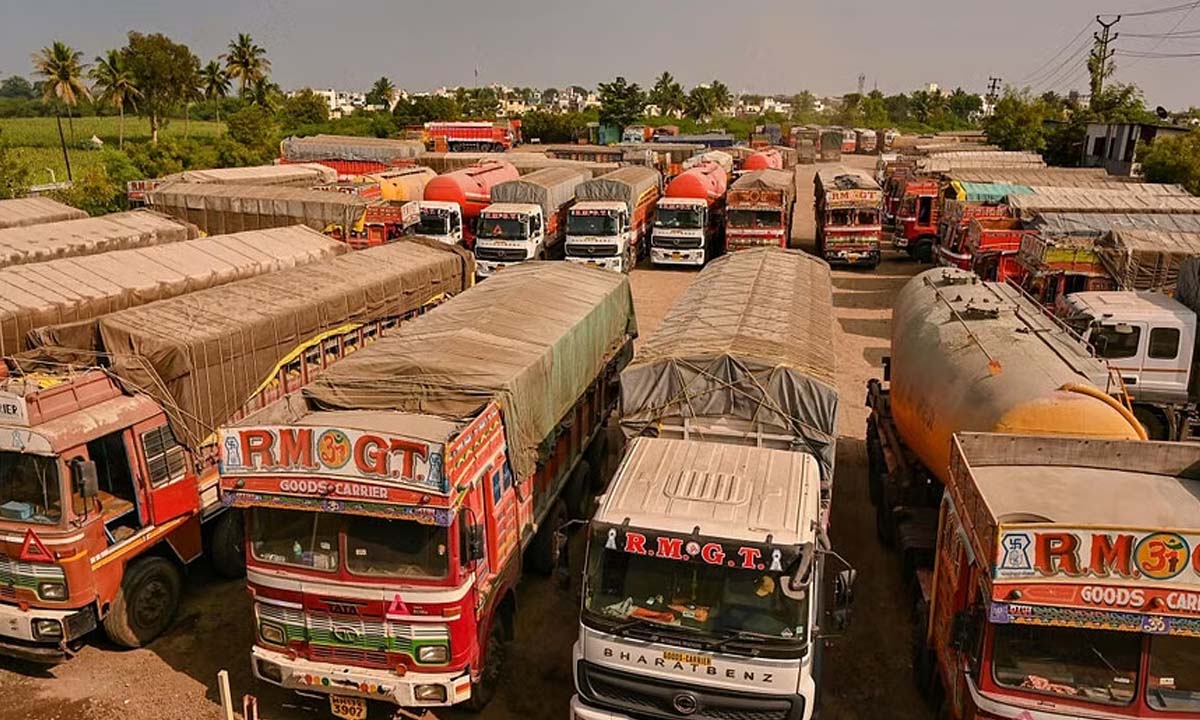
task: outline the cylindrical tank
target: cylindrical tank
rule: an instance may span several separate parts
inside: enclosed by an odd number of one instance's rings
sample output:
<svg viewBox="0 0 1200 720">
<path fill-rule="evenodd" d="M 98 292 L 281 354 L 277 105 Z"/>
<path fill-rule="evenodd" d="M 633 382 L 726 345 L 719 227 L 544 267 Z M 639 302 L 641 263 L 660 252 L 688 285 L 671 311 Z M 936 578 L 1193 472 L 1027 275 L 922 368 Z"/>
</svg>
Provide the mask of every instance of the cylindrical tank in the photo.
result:
<svg viewBox="0 0 1200 720">
<path fill-rule="evenodd" d="M 379 183 L 381 200 L 387 201 L 404 202 L 423 199 L 425 188 L 430 181 L 437 176 L 434 171 L 426 167 L 415 166 L 364 176 L 367 181 Z"/>
<path fill-rule="evenodd" d="M 933 474 L 945 483 L 949 466 L 952 434 L 961 431 L 993 432 L 1026 435 L 1064 435 L 1111 439 L 1145 439 L 1139 424 L 1125 408 L 1103 392 L 1108 386 L 1108 368 L 1015 289 L 1003 283 L 982 282 L 971 272 L 945 267 L 924 272 L 907 283 L 896 299 L 891 325 L 891 411 L 901 437 Z"/>
<path fill-rule="evenodd" d="M 742 170 L 746 171 L 765 170 L 779 170 L 783 168 L 783 158 L 779 151 L 773 148 L 769 148 L 754 153 L 747 158 L 742 166 Z"/>
<path fill-rule="evenodd" d="M 727 184 L 727 176 L 723 168 L 715 163 L 702 163 L 677 176 L 669 183 L 666 189 L 665 196 L 671 198 L 695 198 L 704 200 L 711 204 L 717 201 L 725 195 Z"/>
<path fill-rule="evenodd" d="M 501 161 L 487 161 L 474 166 L 432 178 L 425 187 L 423 197 L 427 201 L 440 201 L 457 203 L 461 208 L 464 219 L 472 219 L 477 217 L 480 211 L 491 203 L 491 191 L 494 186 L 518 179 L 520 174 L 512 164 Z"/>
</svg>

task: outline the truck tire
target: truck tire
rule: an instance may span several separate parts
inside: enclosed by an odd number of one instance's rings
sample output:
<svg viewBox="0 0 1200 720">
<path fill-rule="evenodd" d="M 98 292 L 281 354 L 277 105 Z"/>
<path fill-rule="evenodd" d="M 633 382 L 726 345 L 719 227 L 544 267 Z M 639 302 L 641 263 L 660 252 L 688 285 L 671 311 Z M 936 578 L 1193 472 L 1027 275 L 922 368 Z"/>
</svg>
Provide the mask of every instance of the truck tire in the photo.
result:
<svg viewBox="0 0 1200 720">
<path fill-rule="evenodd" d="M 502 681 L 507 657 L 509 653 L 510 639 L 506 626 L 506 618 L 498 617 L 492 624 L 485 646 L 483 670 L 480 674 L 478 681 L 473 681 L 471 687 L 471 696 L 465 705 L 470 712 L 481 713 L 494 698 Z"/>
<path fill-rule="evenodd" d="M 125 574 L 116 597 L 103 621 L 105 632 L 113 642 L 127 648 L 141 647 L 152 641 L 169 627 L 178 608 L 182 587 L 182 577 L 175 565 L 165 558 L 150 555 L 131 562 L 126 568 Z"/>
<path fill-rule="evenodd" d="M 246 571 L 245 548 L 245 523 L 243 511 L 237 508 L 230 508 L 220 515 L 214 522 L 210 537 L 210 554 L 214 568 L 222 577 L 233 579 L 243 577 Z"/>
<path fill-rule="evenodd" d="M 1134 405 L 1133 410 L 1134 416 L 1143 427 L 1149 440 L 1171 440 L 1168 424 L 1162 414 L 1155 409 L 1140 405 Z"/>
<path fill-rule="evenodd" d="M 561 498 L 555 500 L 546 517 L 527 550 L 526 560 L 531 570 L 540 575 L 548 577 L 552 575 L 558 563 L 561 550 L 557 545 L 555 537 L 555 531 L 568 521 L 569 516 L 565 503 Z"/>
<path fill-rule="evenodd" d="M 918 240 L 912 250 L 912 256 L 918 263 L 925 264 L 932 264 L 934 260 L 933 255 L 933 243 L 926 239 L 924 240 Z"/>
<path fill-rule="evenodd" d="M 914 679 L 919 693 L 926 701 L 932 703 L 936 696 L 935 687 L 937 674 L 935 652 L 926 644 L 926 630 L 928 626 L 928 609 L 923 599 L 919 598 L 914 603 L 912 633 Z"/>
<path fill-rule="evenodd" d="M 563 491 L 563 497 L 570 519 L 587 519 L 590 515 L 591 505 L 592 470 L 589 462 L 585 459 L 581 459 L 577 464 Z"/>
</svg>

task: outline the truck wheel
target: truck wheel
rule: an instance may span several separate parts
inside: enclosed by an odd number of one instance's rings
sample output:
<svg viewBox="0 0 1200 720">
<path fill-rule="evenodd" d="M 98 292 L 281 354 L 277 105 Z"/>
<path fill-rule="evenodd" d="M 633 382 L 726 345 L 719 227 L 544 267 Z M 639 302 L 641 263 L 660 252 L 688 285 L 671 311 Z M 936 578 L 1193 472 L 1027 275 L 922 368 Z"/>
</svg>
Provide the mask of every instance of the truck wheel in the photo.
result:
<svg viewBox="0 0 1200 720">
<path fill-rule="evenodd" d="M 215 569 L 223 578 L 239 578 L 244 576 L 246 571 L 245 550 L 245 522 L 242 510 L 235 508 L 230 508 L 223 513 L 215 521 L 210 538 L 210 554 Z"/>
<path fill-rule="evenodd" d="M 912 255 L 917 262 L 923 264 L 929 264 L 933 263 L 933 247 L 932 243 L 926 242 L 920 242 L 914 247 Z"/>
<path fill-rule="evenodd" d="M 555 531 L 569 520 L 569 515 L 565 504 L 560 497 L 554 503 L 530 545 L 527 552 L 527 561 L 530 568 L 539 575 L 548 576 L 552 575 L 557 565 L 561 551 L 556 542 Z"/>
<path fill-rule="evenodd" d="M 129 648 L 142 647 L 160 635 L 170 624 L 178 608 L 182 587 L 182 580 L 179 570 L 168 560 L 155 556 L 150 556 L 132 562 L 128 565 L 117 596 L 103 622 L 105 632 L 114 643 Z"/>
<path fill-rule="evenodd" d="M 505 619 L 501 617 L 494 621 L 485 645 L 483 670 L 477 680 L 471 683 L 471 696 L 466 704 L 467 709 L 474 713 L 481 713 L 492 700 L 496 694 L 500 685 L 509 648 L 509 640 L 505 625 Z"/>
<path fill-rule="evenodd" d="M 1170 440 L 1168 427 L 1167 423 L 1160 413 L 1153 409 L 1140 405 L 1136 405 L 1133 409 L 1134 416 L 1143 427 L 1149 440 Z"/>
<path fill-rule="evenodd" d="M 592 470 L 590 464 L 587 460 L 581 459 L 576 466 L 564 489 L 563 497 L 570 519 L 587 519 L 590 515 L 590 503 L 592 482 L 591 478 Z"/>
<path fill-rule="evenodd" d="M 928 627 L 928 608 L 922 599 L 918 598 L 914 603 L 912 633 L 914 678 L 919 692 L 924 699 L 931 702 L 935 697 L 936 667 L 935 654 L 926 642 L 926 631 Z"/>
</svg>

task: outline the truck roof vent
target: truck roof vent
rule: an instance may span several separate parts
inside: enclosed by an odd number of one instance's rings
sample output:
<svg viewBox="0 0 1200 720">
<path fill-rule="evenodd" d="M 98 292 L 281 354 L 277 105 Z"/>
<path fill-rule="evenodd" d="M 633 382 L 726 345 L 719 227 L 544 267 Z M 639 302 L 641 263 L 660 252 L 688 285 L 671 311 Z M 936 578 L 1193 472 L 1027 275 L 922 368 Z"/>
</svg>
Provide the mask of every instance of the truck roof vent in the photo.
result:
<svg viewBox="0 0 1200 720">
<path fill-rule="evenodd" d="M 664 492 L 669 499 L 697 502 L 705 502 L 730 505 L 739 505 L 748 502 L 750 491 L 749 485 L 738 475 L 692 471 L 672 474 L 669 478 Z"/>
</svg>

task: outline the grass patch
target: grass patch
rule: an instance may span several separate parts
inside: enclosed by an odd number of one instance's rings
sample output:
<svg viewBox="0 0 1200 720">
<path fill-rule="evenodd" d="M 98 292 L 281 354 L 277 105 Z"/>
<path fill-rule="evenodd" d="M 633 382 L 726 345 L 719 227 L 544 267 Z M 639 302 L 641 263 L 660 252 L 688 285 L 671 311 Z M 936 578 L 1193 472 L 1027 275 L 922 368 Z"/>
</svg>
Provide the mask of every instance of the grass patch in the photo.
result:
<svg viewBox="0 0 1200 720">
<path fill-rule="evenodd" d="M 30 118 L 0 118 L 0 134 L 8 144 L 14 147 L 26 147 L 57 148 L 60 144 L 55 117 L 34 117 Z M 73 118 L 75 146 L 86 144 L 94 134 L 108 146 L 117 147 L 119 139 L 119 117 L 93 117 Z M 223 130 L 224 123 L 193 120 L 187 123 L 180 119 L 172 119 L 160 132 L 160 137 L 178 136 L 201 137 L 213 137 Z M 149 119 L 127 115 L 125 119 L 125 141 L 147 142 L 151 136 Z M 63 129 L 67 142 L 71 146 L 71 138 L 68 120 L 63 118 Z"/>
<path fill-rule="evenodd" d="M 67 179 L 66 167 L 60 147 L 12 147 L 14 155 L 28 163 L 33 171 L 32 180 L 34 185 L 48 184 L 54 181 L 61 182 Z M 69 150 L 73 174 L 78 179 L 87 168 L 102 164 L 102 153 L 91 150 Z"/>
</svg>

